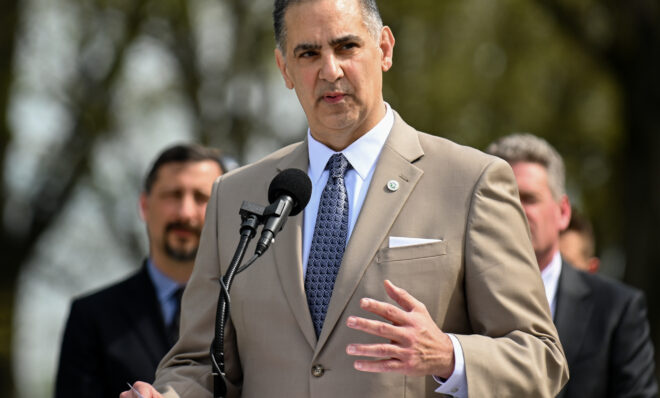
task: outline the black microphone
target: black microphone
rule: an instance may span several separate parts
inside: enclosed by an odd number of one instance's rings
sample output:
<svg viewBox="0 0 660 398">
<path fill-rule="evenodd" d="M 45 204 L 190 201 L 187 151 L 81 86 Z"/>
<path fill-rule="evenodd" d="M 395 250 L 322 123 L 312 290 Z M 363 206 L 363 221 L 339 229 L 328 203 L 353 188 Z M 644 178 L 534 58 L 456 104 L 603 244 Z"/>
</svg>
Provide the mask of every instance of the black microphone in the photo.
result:
<svg viewBox="0 0 660 398">
<path fill-rule="evenodd" d="M 311 181 L 305 172 L 299 169 L 290 168 L 282 171 L 272 180 L 268 190 L 268 198 L 270 205 L 265 209 L 264 214 L 267 218 L 264 224 L 261 236 L 256 247 L 255 254 L 259 256 L 265 252 L 274 240 L 276 234 L 281 230 L 289 215 L 294 216 L 301 212 L 307 204 L 311 195 L 312 186 Z"/>
</svg>

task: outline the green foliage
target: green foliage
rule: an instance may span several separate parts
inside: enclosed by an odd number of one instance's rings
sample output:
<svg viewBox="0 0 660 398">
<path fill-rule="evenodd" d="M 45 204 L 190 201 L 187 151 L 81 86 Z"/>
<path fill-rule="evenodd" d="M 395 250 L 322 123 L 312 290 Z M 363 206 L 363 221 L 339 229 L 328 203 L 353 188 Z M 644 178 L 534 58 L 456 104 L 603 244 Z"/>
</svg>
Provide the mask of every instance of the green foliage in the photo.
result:
<svg viewBox="0 0 660 398">
<path fill-rule="evenodd" d="M 611 189 L 616 188 L 609 168 L 614 160 L 621 141 L 622 126 L 618 87 L 608 70 L 592 58 L 573 38 L 566 35 L 555 19 L 535 3 L 522 0 L 460 0 L 430 1 L 410 2 L 384 2 L 380 5 L 384 21 L 393 29 L 396 38 L 394 66 L 385 77 L 385 98 L 416 128 L 444 136 L 461 143 L 483 149 L 497 137 L 514 132 L 529 132 L 546 138 L 564 155 L 567 165 L 568 183 L 572 200 L 598 221 L 601 243 L 606 245 L 621 238 L 611 231 L 621 225 L 617 215 L 604 211 L 615 204 Z"/>
</svg>

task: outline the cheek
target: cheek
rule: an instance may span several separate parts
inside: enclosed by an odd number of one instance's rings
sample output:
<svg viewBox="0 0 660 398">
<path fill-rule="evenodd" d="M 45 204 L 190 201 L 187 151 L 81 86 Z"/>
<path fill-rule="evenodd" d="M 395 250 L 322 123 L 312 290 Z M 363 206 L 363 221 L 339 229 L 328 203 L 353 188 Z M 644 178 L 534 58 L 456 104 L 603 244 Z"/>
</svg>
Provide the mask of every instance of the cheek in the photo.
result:
<svg viewBox="0 0 660 398">
<path fill-rule="evenodd" d="M 197 214 L 197 218 L 201 220 L 202 221 L 204 221 L 206 213 L 206 209 L 207 205 L 205 204 L 203 205 L 198 206 L 196 214 Z"/>
<path fill-rule="evenodd" d="M 304 70 L 296 76 L 293 76 L 293 82 L 297 90 L 301 92 L 305 95 L 310 95 L 314 88 L 316 80 L 316 75 L 313 71 L 309 70 Z"/>
<path fill-rule="evenodd" d="M 534 214 L 534 210 L 533 206 L 523 204 L 523 210 L 530 224 L 534 221 L 535 217 Z"/>
</svg>

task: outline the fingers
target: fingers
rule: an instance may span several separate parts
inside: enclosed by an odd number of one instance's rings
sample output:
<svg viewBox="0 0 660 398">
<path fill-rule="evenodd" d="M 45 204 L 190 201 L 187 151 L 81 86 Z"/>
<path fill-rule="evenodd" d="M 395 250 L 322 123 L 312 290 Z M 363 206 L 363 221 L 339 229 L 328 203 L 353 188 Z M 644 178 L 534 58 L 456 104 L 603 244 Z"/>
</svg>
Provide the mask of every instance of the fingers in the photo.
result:
<svg viewBox="0 0 660 398">
<path fill-rule="evenodd" d="M 396 325 L 400 325 L 406 322 L 406 312 L 394 305 L 369 298 L 364 298 L 360 300 L 360 307 L 363 309 L 389 321 Z"/>
<path fill-rule="evenodd" d="M 402 356 L 402 349 L 395 345 L 382 343 L 383 344 L 349 344 L 346 349 L 347 354 L 354 356 L 361 356 L 384 359 L 385 358 L 392 358 Z"/>
<path fill-rule="evenodd" d="M 139 381 L 134 383 L 130 389 L 125 391 L 120 394 L 119 398 L 162 398 L 162 396 L 151 384 Z M 130 384 L 127 385 L 130 386 Z"/>
<path fill-rule="evenodd" d="M 394 300 L 401 308 L 391 304 L 364 297 L 360 302 L 361 308 L 385 319 L 391 322 L 395 325 L 405 325 L 409 323 L 409 312 L 415 312 L 425 311 L 425 306 L 409 293 L 405 290 L 396 286 L 387 279 L 384 284 L 388 296 Z"/>
<path fill-rule="evenodd" d="M 365 372 L 380 373 L 392 372 L 403 373 L 403 364 L 400 360 L 396 359 L 384 359 L 380 360 L 358 360 L 354 361 L 354 369 Z"/>
<path fill-rule="evenodd" d="M 389 297 L 393 299 L 402 308 L 406 311 L 412 311 L 420 305 L 422 304 L 409 293 L 404 289 L 398 287 L 388 280 L 385 280 L 384 283 L 385 289 Z"/>
<path fill-rule="evenodd" d="M 365 357 L 369 359 L 358 359 L 353 362 L 356 370 L 368 372 L 394 372 L 414 376 L 434 374 L 444 377 L 453 371 L 454 354 L 451 339 L 438 326 L 427 310 L 425 305 L 405 290 L 386 280 L 384 284 L 387 295 L 397 303 L 392 304 L 364 297 L 360 302 L 361 308 L 379 317 L 381 319 L 368 319 L 356 316 L 349 316 L 346 323 L 348 327 L 368 334 L 386 339 L 387 342 L 372 344 L 350 344 L 345 348 L 348 355 Z"/>
<path fill-rule="evenodd" d="M 397 327 L 391 324 L 380 321 L 363 318 L 354 316 L 350 316 L 347 320 L 347 326 L 353 329 L 358 330 L 390 340 L 400 340 L 400 333 Z"/>
</svg>

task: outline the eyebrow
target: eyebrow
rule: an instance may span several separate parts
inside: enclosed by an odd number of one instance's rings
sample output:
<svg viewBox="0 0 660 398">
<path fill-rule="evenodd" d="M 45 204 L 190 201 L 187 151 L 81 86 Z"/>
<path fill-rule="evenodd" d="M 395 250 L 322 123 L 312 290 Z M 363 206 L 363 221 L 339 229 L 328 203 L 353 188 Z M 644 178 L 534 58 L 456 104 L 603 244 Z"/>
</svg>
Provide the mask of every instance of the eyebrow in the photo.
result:
<svg viewBox="0 0 660 398">
<path fill-rule="evenodd" d="M 349 34 L 344 36 L 330 40 L 329 45 L 333 47 L 344 43 L 351 42 L 356 42 L 362 45 L 363 41 L 360 36 Z M 292 50 L 294 55 L 307 51 L 312 50 L 320 50 L 322 46 L 319 44 L 306 43 L 302 43 L 298 45 Z"/>
<path fill-rule="evenodd" d="M 332 46 L 334 46 L 348 42 L 356 42 L 361 44 L 364 42 L 363 41 L 360 36 L 350 34 L 343 36 L 332 40 L 328 43 Z"/>
<path fill-rule="evenodd" d="M 311 50 L 319 50 L 321 47 L 321 45 L 317 44 L 304 43 L 297 45 L 293 50 L 293 54 L 295 55 L 301 53 L 299 52 L 303 52 Z"/>
</svg>

